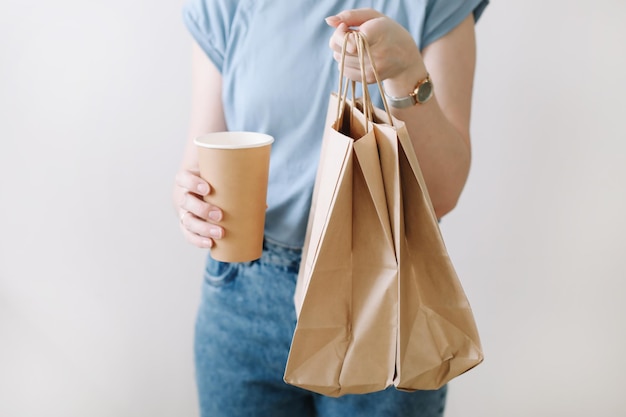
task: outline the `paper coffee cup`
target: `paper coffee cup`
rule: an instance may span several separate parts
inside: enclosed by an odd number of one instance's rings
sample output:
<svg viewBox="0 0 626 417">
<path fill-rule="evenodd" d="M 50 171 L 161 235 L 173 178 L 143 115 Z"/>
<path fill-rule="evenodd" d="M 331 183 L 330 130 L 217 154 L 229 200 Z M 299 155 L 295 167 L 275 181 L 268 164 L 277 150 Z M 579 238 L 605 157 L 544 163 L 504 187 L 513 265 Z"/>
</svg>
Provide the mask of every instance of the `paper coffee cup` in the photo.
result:
<svg viewBox="0 0 626 417">
<path fill-rule="evenodd" d="M 245 262 L 255 260 L 262 256 L 264 230 L 271 144 L 275 141 L 272 136 L 253 132 L 218 132 L 202 135 L 194 140 L 198 150 L 200 176 L 210 184 L 211 192 L 203 199 L 210 204 L 220 208 L 223 213 L 223 219 L 219 223 L 225 230 L 223 238 L 215 240 L 210 252 L 212 258 L 225 262 Z"/>
</svg>

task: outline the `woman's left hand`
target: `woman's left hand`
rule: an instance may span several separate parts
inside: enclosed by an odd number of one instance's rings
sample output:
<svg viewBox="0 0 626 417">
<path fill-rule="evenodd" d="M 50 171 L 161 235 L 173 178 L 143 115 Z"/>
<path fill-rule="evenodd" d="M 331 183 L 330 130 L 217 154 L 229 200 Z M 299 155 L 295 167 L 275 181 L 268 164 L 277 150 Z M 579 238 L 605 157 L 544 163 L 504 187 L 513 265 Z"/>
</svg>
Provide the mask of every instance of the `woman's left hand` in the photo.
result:
<svg viewBox="0 0 626 417">
<path fill-rule="evenodd" d="M 401 85 L 407 82 L 412 85 L 418 78 L 420 74 L 425 76 L 426 70 L 419 49 L 411 35 L 407 30 L 394 20 L 372 9 L 355 9 L 344 11 L 336 15 L 327 18 L 325 22 L 336 29 L 331 38 L 329 44 L 334 53 L 334 58 L 337 62 L 341 62 L 341 55 L 345 34 L 353 28 L 358 27 L 358 31 L 365 35 L 368 42 L 374 63 L 381 80 L 388 80 Z M 355 40 L 351 38 L 348 42 L 346 51 L 345 76 L 354 81 L 361 81 L 361 75 Z M 367 84 L 376 82 L 370 65 L 366 65 Z"/>
</svg>

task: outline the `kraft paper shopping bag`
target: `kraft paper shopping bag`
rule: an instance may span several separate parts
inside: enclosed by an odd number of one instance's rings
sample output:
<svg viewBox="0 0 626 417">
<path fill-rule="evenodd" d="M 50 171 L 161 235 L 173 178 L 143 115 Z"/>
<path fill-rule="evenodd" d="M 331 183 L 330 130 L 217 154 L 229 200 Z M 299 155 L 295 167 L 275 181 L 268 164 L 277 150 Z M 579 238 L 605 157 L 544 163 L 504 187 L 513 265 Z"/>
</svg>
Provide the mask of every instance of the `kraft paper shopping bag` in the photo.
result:
<svg viewBox="0 0 626 417">
<path fill-rule="evenodd" d="M 298 319 L 285 372 L 285 382 L 330 396 L 378 391 L 392 385 L 402 390 L 435 389 L 480 363 L 483 358 L 478 334 L 470 307 L 446 250 L 410 138 L 403 122 L 392 117 L 385 103 L 385 110 L 375 109 L 365 87 L 361 101 L 346 100 L 340 83 L 339 93 L 331 95 L 327 127 L 325 132 L 295 300 Z M 364 74 L 365 55 L 369 50 L 365 40 L 358 32 L 354 32 Z"/>
<path fill-rule="evenodd" d="M 304 251 L 297 300 L 299 319 L 285 377 L 288 382 L 330 396 L 381 390 L 393 382 L 396 352 L 397 308 L 382 308 L 370 315 L 371 307 L 397 304 L 397 270 L 376 141 L 373 131 L 366 132 L 367 124 L 364 116 L 351 113 L 341 127 L 337 123 L 326 132 L 318 175 L 318 184 L 328 184 L 315 189 L 315 210 L 311 213 L 308 244 Z M 338 96 L 332 95 L 329 107 L 335 112 Z"/>
</svg>

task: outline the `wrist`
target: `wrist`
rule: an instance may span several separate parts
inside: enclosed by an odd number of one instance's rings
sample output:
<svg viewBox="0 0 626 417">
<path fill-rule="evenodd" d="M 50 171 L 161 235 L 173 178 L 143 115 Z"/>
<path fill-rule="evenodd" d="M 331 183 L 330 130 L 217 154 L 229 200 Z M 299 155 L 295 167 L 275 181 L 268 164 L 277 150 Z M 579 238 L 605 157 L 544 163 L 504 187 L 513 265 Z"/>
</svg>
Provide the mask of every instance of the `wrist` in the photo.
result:
<svg viewBox="0 0 626 417">
<path fill-rule="evenodd" d="M 434 87 L 430 76 L 426 71 L 425 75 L 420 75 L 414 78 L 412 84 L 407 84 L 406 80 L 401 83 L 394 85 L 392 89 L 385 89 L 386 98 L 388 103 L 391 107 L 402 109 L 405 108 L 409 108 L 419 104 L 424 104 L 432 98 L 434 91 Z M 402 91 L 399 95 L 389 91 Z M 413 85 L 407 89 L 406 85 Z"/>
<path fill-rule="evenodd" d="M 415 88 L 417 82 L 427 77 L 428 73 L 424 64 L 419 60 L 418 62 L 397 75 L 386 79 L 383 82 L 386 94 L 393 97 L 401 97 L 408 96 Z"/>
</svg>

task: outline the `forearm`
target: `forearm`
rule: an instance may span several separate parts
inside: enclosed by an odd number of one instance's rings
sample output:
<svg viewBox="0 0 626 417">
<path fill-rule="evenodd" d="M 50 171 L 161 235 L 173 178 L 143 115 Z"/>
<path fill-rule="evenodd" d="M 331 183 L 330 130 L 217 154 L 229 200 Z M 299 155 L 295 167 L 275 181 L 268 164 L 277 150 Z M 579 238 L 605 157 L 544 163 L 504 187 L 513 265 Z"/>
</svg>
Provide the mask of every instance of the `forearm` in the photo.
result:
<svg viewBox="0 0 626 417">
<path fill-rule="evenodd" d="M 426 103 L 403 109 L 392 108 L 392 114 L 397 118 L 404 121 L 410 136 L 437 216 L 441 217 L 454 208 L 468 177 L 471 155 L 469 142 L 448 120 L 440 108 L 436 95 Z"/>
<path fill-rule="evenodd" d="M 385 81 L 386 94 L 396 97 L 406 96 L 414 89 L 417 82 L 430 74 L 434 87 L 433 97 L 427 102 L 403 109 L 391 108 L 394 116 L 405 122 L 418 158 L 436 214 L 440 217 L 451 211 L 455 207 L 468 177 L 471 157 L 471 144 L 469 131 L 475 60 L 474 22 L 471 14 L 460 25 L 447 35 L 424 49 L 421 53 L 415 49 L 411 50 L 413 64 L 405 71 Z"/>
<path fill-rule="evenodd" d="M 188 172 L 198 174 L 198 161 L 197 150 L 193 140 L 199 136 L 206 133 L 226 130 L 226 126 L 221 99 L 221 75 L 216 67 L 212 64 L 198 45 L 194 43 L 192 50 L 192 100 L 188 134 L 179 170 L 178 177 Z M 173 198 L 174 206 L 178 207 L 187 193 L 196 191 L 186 189 L 178 184 L 181 182 L 177 180 L 173 190 Z"/>
</svg>

